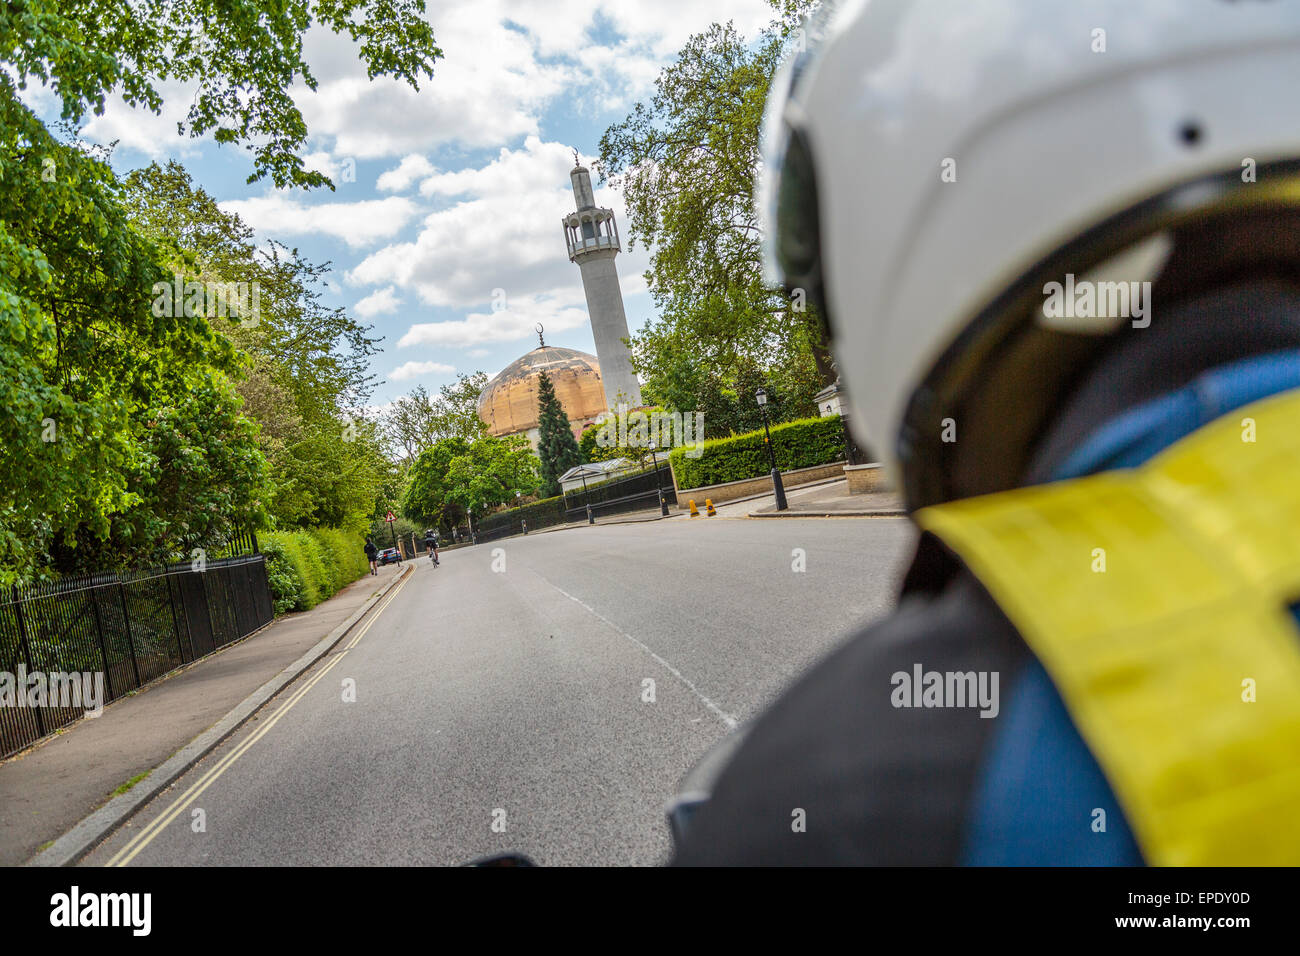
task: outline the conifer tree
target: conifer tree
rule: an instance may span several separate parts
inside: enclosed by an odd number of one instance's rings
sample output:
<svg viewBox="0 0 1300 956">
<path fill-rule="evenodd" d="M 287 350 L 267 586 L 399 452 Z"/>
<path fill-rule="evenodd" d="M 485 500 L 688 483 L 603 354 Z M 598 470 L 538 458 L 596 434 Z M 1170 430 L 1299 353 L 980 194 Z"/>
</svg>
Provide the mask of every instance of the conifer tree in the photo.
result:
<svg viewBox="0 0 1300 956">
<path fill-rule="evenodd" d="M 553 384 L 545 373 L 541 373 L 539 380 L 539 435 L 538 454 L 541 461 L 542 493 L 548 497 L 560 494 L 559 476 L 582 461 L 581 453 L 576 440 L 573 436 L 569 420 L 555 393 Z"/>
</svg>

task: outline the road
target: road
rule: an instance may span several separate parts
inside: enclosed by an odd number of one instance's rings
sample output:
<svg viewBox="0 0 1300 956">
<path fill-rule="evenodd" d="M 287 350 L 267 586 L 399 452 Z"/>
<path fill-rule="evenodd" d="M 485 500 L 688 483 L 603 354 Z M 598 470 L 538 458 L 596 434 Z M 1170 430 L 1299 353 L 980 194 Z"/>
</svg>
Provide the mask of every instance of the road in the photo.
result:
<svg viewBox="0 0 1300 956">
<path fill-rule="evenodd" d="M 505 850 L 523 852 L 543 864 L 658 864 L 670 850 L 662 809 L 685 771 L 732 726 L 753 716 L 786 684 L 863 622 L 888 610 L 913 539 L 904 520 L 860 518 L 769 520 L 679 517 L 641 524 L 606 525 L 516 538 L 448 552 L 437 569 L 425 561 L 331 653 L 85 859 L 89 865 L 454 864 Z"/>
</svg>

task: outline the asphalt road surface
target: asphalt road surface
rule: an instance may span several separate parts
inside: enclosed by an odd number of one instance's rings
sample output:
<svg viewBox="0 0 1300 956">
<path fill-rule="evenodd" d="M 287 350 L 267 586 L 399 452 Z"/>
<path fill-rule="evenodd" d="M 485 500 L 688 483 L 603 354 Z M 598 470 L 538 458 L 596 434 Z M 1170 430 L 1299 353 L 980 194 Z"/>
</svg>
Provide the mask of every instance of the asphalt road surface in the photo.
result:
<svg viewBox="0 0 1300 956">
<path fill-rule="evenodd" d="M 90 855 L 85 863 L 118 865 L 455 864 L 506 850 L 526 853 L 541 865 L 662 863 L 671 846 L 662 811 L 682 776 L 714 741 L 758 712 L 790 681 L 864 622 L 888 611 L 914 537 L 900 518 L 771 519 L 679 518 L 648 523 L 599 526 L 517 538 L 448 552 L 437 569 L 426 560 L 326 657 Z"/>
</svg>

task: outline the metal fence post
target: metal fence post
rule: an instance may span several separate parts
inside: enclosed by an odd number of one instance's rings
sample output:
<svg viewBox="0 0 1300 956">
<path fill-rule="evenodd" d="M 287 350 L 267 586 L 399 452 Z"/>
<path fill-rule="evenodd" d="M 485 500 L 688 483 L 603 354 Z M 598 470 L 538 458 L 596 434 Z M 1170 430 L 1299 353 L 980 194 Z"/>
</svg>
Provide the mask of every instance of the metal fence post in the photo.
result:
<svg viewBox="0 0 1300 956">
<path fill-rule="evenodd" d="M 135 685 L 138 689 L 142 684 L 133 639 L 128 606 L 127 604 L 124 583 L 119 582 L 120 603 L 121 603 L 124 621 L 124 626 L 135 679 Z"/>
<path fill-rule="evenodd" d="M 212 643 L 214 651 L 215 650 L 225 645 L 218 643 L 219 639 L 216 622 L 212 612 L 213 602 L 209 593 L 207 573 L 205 569 L 200 575 L 205 608 L 209 623 L 210 631 L 212 638 Z"/>
<path fill-rule="evenodd" d="M 105 642 L 101 613 L 98 605 L 97 588 L 92 585 L 89 592 L 94 615 L 104 668 L 105 682 L 108 700 L 115 699 L 111 674 Z"/>
<path fill-rule="evenodd" d="M 14 598 L 20 637 L 29 676 L 33 670 L 30 647 L 28 639 L 22 601 L 19 599 L 16 587 L 12 592 Z M 42 713 L 42 708 L 38 707 L 34 709 L 38 732 L 41 737 L 45 736 L 44 719 Z"/>
<path fill-rule="evenodd" d="M 179 621 L 176 614 L 175 601 L 172 591 L 172 581 L 170 573 L 164 574 L 163 579 L 167 589 L 170 610 L 178 646 L 178 661 L 183 664 L 186 663 L 186 657 L 182 640 Z"/>
</svg>

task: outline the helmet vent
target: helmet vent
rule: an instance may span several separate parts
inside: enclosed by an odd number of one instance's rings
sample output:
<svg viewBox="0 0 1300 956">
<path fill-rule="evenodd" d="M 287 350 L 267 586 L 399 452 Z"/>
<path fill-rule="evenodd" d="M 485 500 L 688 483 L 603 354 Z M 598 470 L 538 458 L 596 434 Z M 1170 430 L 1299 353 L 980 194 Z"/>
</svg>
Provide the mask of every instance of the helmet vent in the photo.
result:
<svg viewBox="0 0 1300 956">
<path fill-rule="evenodd" d="M 1194 148 L 1201 144 L 1203 137 L 1203 129 L 1200 122 L 1194 119 L 1184 121 L 1180 126 L 1178 132 L 1178 138 L 1181 143 L 1188 148 Z"/>
</svg>

